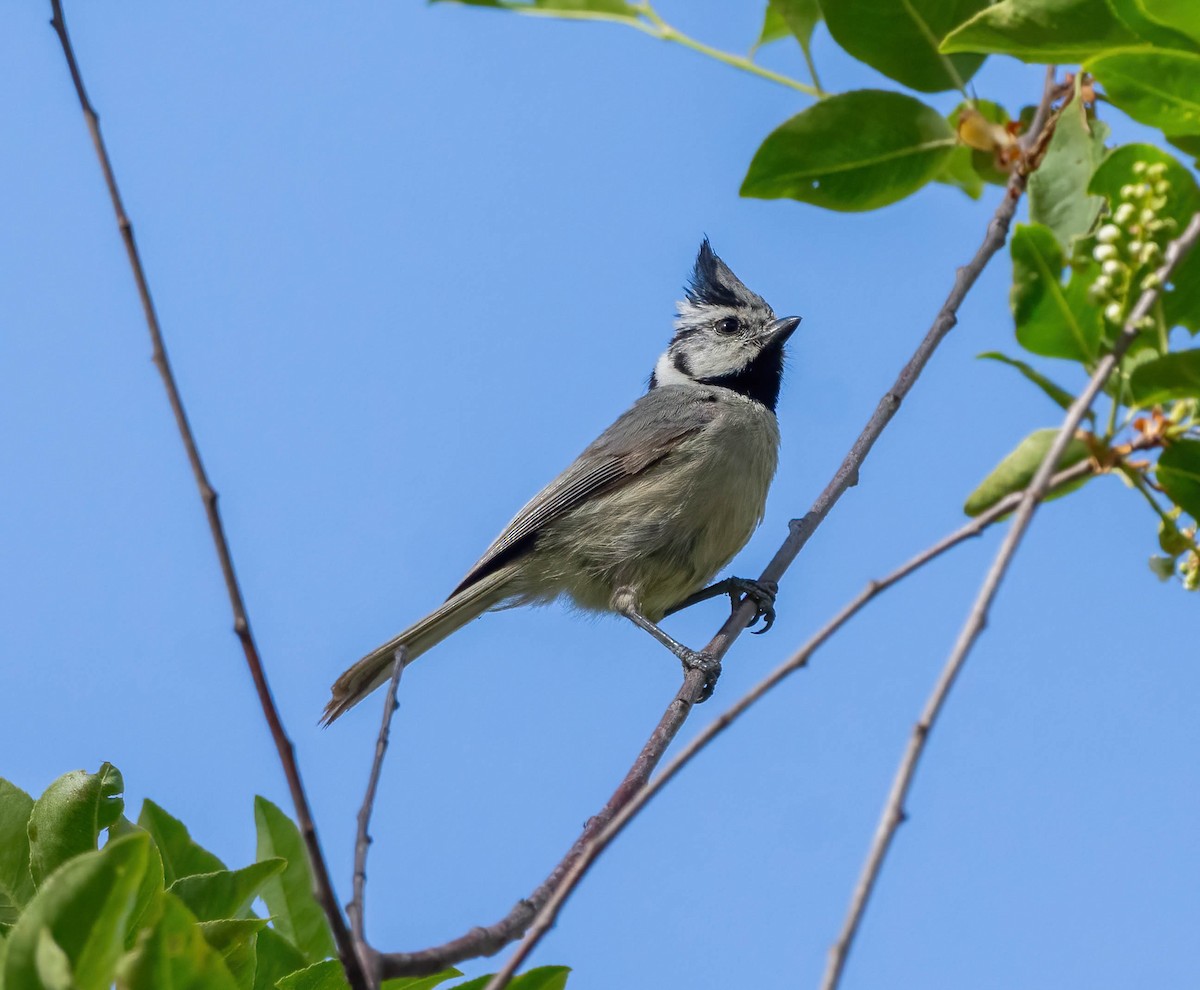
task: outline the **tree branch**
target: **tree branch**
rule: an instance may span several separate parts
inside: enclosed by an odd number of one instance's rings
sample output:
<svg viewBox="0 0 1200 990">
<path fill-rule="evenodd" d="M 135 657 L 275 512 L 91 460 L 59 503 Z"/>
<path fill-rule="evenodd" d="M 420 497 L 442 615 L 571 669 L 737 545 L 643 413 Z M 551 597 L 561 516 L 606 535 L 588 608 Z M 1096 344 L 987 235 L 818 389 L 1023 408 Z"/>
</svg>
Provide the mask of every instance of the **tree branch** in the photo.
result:
<svg viewBox="0 0 1200 990">
<path fill-rule="evenodd" d="M 551 908 L 551 899 L 573 873 L 580 862 L 594 842 L 641 791 L 703 691 L 705 678 L 695 670 L 688 672 L 681 687 L 625 778 L 601 811 L 589 821 L 581 835 L 543 883 L 529 897 L 517 903 L 505 917 L 489 927 L 479 927 L 443 945 L 409 953 L 370 953 L 373 963 L 384 978 L 430 974 L 460 961 L 493 953 L 523 935 L 531 925 L 550 924 L 565 894 Z M 1028 177 L 1044 150 L 1045 142 L 1037 140 L 1051 130 L 1054 120 L 1043 114 L 1044 130 L 1029 132 L 1030 159 L 1013 173 L 978 250 L 967 264 L 957 270 L 953 286 L 928 332 L 874 412 L 833 477 L 804 517 L 789 522 L 789 535 L 761 575 L 761 580 L 778 582 L 813 533 L 847 489 L 856 484 L 860 467 L 939 345 L 957 322 L 957 309 L 990 260 L 1003 245 Z M 721 659 L 755 615 L 755 606 L 744 599 L 704 650 Z M 1048 107 L 1053 95 L 1053 86 L 1047 85 L 1042 102 Z M 525 956 L 537 940 L 519 950 Z M 624 818 L 611 834 L 615 835 L 629 818 Z"/>
<path fill-rule="evenodd" d="M 366 863 L 371 841 L 369 827 L 384 759 L 388 748 L 391 722 L 398 705 L 398 688 L 407 659 L 407 649 L 402 645 L 395 650 L 393 669 L 385 698 L 382 719 L 376 742 L 374 755 L 362 804 L 358 814 L 353 877 L 353 896 L 347 910 L 357 951 L 373 984 L 379 983 L 379 977 L 374 972 L 374 959 L 366 952 L 365 925 L 365 903 Z"/>
<path fill-rule="evenodd" d="M 954 547 L 977 535 L 1012 511 L 1019 504 L 1022 492 L 1009 495 L 985 512 L 914 557 L 882 579 L 872 581 L 794 654 L 764 678 L 696 736 L 649 785 L 642 789 L 588 845 L 533 923 L 523 942 L 484 990 L 502 990 L 538 942 L 552 926 L 563 904 L 604 849 L 652 797 L 703 749 L 787 676 L 806 666 L 814 653 L 875 597 Z M 1102 470 L 1106 470 L 1090 460 L 1085 460 L 1058 474 L 1050 481 L 1053 489 Z"/>
<path fill-rule="evenodd" d="M 151 340 L 153 361 L 163 381 L 174 418 L 203 503 L 234 618 L 233 629 L 240 642 L 291 793 L 299 825 L 313 869 L 315 896 L 327 916 L 336 941 L 341 961 L 353 990 L 368 990 L 352 941 L 339 909 L 298 768 L 293 747 L 277 711 L 249 623 L 248 615 L 217 505 L 218 496 L 207 476 L 168 358 L 161 329 L 135 240 L 132 225 L 125 211 L 107 149 L 100 132 L 99 118 L 88 97 L 69 36 L 60 0 L 51 0 L 52 15 L 51 24 L 58 36 L 113 207 L 134 278 Z"/>
<path fill-rule="evenodd" d="M 1100 361 L 1086 387 L 1068 409 L 1059 432 L 1017 505 L 1013 521 L 986 575 L 976 599 L 952 651 L 917 722 L 895 776 L 866 861 L 856 885 L 841 933 L 831 949 L 821 990 L 836 990 L 849 952 L 896 831 L 905 818 L 904 806 L 918 765 L 932 729 L 975 642 L 983 630 L 994 598 L 1035 512 L 1051 485 L 1051 476 L 1089 408 L 1137 334 L 1140 321 L 1148 314 L 1182 257 L 1200 240 L 1200 213 L 1194 215 L 1184 232 L 1166 248 L 1164 265 L 1157 272 L 1157 284 L 1143 291 L 1110 352 Z"/>
</svg>

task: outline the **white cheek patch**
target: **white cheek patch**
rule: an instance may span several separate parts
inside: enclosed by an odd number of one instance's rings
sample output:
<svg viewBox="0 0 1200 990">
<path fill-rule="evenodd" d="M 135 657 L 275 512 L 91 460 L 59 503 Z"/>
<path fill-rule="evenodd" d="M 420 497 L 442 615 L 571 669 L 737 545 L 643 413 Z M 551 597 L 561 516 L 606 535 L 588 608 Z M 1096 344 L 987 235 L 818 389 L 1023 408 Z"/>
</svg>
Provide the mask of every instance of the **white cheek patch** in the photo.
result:
<svg viewBox="0 0 1200 990">
<path fill-rule="evenodd" d="M 670 351 L 663 353 L 657 361 L 654 371 L 654 380 L 658 386 L 690 383 L 694 380 L 677 368 L 672 360 Z"/>
<path fill-rule="evenodd" d="M 686 364 L 690 371 L 693 379 L 705 379 L 725 376 L 740 370 L 748 363 L 748 355 L 742 341 L 737 339 L 702 336 L 695 336 L 684 341 L 681 348 L 686 354 Z"/>
</svg>

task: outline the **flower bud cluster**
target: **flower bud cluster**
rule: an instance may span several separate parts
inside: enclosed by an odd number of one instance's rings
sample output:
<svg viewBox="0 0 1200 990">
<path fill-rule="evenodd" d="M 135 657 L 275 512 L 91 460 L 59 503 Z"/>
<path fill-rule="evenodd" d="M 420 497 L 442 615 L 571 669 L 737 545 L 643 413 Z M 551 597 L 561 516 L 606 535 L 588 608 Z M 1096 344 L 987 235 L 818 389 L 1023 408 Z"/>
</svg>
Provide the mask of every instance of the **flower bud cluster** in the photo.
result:
<svg viewBox="0 0 1200 990">
<path fill-rule="evenodd" d="M 1174 219 L 1160 218 L 1159 213 L 1167 205 L 1170 188 L 1165 164 L 1138 162 L 1132 167 L 1136 182 L 1123 185 L 1119 192 L 1119 201 L 1108 220 L 1098 230 L 1092 255 L 1102 268 L 1089 290 L 1093 300 L 1102 305 L 1105 319 L 1116 327 L 1121 325 L 1137 295 L 1159 284 L 1156 269 L 1161 264 L 1163 250 L 1175 225 Z"/>
</svg>

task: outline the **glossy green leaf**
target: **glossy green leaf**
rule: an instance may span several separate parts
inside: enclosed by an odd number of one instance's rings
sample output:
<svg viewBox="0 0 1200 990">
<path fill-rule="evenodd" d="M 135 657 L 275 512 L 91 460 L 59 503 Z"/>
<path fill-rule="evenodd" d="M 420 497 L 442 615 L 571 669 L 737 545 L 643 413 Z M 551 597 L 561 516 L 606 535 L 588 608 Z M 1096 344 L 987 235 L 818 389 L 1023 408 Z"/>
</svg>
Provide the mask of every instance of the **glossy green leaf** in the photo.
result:
<svg viewBox="0 0 1200 990">
<path fill-rule="evenodd" d="M 955 135 L 941 114 L 912 97 L 889 91 L 860 90 L 829 97 L 790 119 L 769 135 L 755 155 L 741 189 L 742 196 L 767 199 L 790 198 L 839 211 L 862 211 L 888 205 L 914 192 L 937 175 L 956 145 Z"/>
<path fill-rule="evenodd" d="M 521 0 L 431 0 L 431 2 L 453 2 L 465 5 L 501 9 L 523 14 L 578 19 L 635 21 L 640 18 L 637 9 L 622 0 L 530 0 L 526 3 Z"/>
<path fill-rule="evenodd" d="M 1156 478 L 1171 500 L 1195 519 L 1200 521 L 1200 440 L 1178 440 L 1167 447 L 1160 456 L 1156 469 Z"/>
<path fill-rule="evenodd" d="M 339 961 L 334 958 L 313 964 L 278 981 L 279 990 L 348 990 L 348 984 Z"/>
<path fill-rule="evenodd" d="M 1129 378 L 1134 404 L 1145 407 L 1176 399 L 1200 398 L 1200 350 L 1186 350 L 1161 356 L 1138 366 Z"/>
<path fill-rule="evenodd" d="M 297 949 L 274 929 L 268 927 L 259 932 L 256 944 L 256 968 L 253 986 L 255 990 L 274 990 L 278 981 L 285 976 L 304 968 L 309 964 Z"/>
<path fill-rule="evenodd" d="M 1059 431 L 1053 427 L 1036 431 L 1027 437 L 997 465 L 966 501 L 964 510 L 968 516 L 977 516 L 1011 493 L 1022 491 L 1027 487 L 1044 459 Z M 1086 444 L 1076 438 L 1069 443 L 1056 471 L 1061 471 L 1087 458 L 1089 454 Z M 1092 475 L 1088 475 L 1077 482 L 1064 486 L 1047 496 L 1047 500 L 1060 496 L 1083 485 Z"/>
<path fill-rule="evenodd" d="M 27 826 L 35 802 L 28 794 L 7 780 L 0 778 L 0 934 L 15 922 L 23 906 L 32 898 L 35 889 L 29 865 L 29 844 Z"/>
<path fill-rule="evenodd" d="M 811 69 L 812 65 L 811 40 L 814 29 L 823 16 L 818 0 L 769 0 L 765 11 L 763 24 L 753 49 L 790 35 L 798 42 Z"/>
<path fill-rule="evenodd" d="M 257 833 L 257 857 L 260 861 L 280 856 L 287 862 L 286 869 L 263 885 L 262 896 L 274 920 L 275 927 L 312 962 L 335 954 L 335 945 L 325 914 L 313 895 L 313 879 L 307 852 L 298 828 L 283 811 L 260 795 L 255 800 L 254 810 Z"/>
<path fill-rule="evenodd" d="M 980 12 L 945 38 L 940 49 L 947 53 L 968 52 L 1007 54 L 1025 61 L 1076 63 L 1104 51 L 1143 44 L 1134 32 L 1120 21 L 1104 0 L 1002 0 Z"/>
<path fill-rule="evenodd" d="M 1089 191 L 1106 197 L 1112 206 L 1117 203 L 1121 186 L 1142 181 L 1134 171 L 1136 163 L 1161 164 L 1166 168 L 1164 176 L 1170 186 L 1166 204 L 1159 212 L 1160 217 L 1172 219 L 1176 224 L 1175 233 L 1182 231 L 1193 214 L 1200 209 L 1200 187 L 1189 170 L 1170 154 L 1154 146 L 1145 144 L 1126 144 L 1115 149 L 1098 168 L 1090 184 Z M 1200 252 L 1194 250 L 1182 259 L 1172 279 L 1173 289 L 1164 296 L 1164 311 L 1169 326 L 1182 325 L 1194 333 L 1200 331 Z"/>
<path fill-rule="evenodd" d="M 1064 251 L 1070 253 L 1074 239 L 1090 231 L 1104 203 L 1102 197 L 1087 192 L 1089 181 L 1106 154 L 1104 144 L 1110 128 L 1100 120 L 1088 120 L 1083 103 L 1075 98 L 1062 112 L 1042 163 L 1029 178 L 1030 221 L 1044 225 L 1053 231 Z"/>
<path fill-rule="evenodd" d="M 287 861 L 280 859 L 271 859 L 256 863 L 238 870 L 226 870 L 180 878 L 169 889 L 202 921 L 245 917 L 251 903 L 262 891 L 268 881 L 283 871 Z"/>
<path fill-rule="evenodd" d="M 198 922 L 199 928 L 206 942 L 219 953 L 239 990 L 253 990 L 256 970 L 256 944 L 259 933 L 267 924 L 267 919 L 249 918 Z"/>
<path fill-rule="evenodd" d="M 71 972 L 70 990 L 109 990 L 124 947 L 127 927 L 136 904 L 138 891 L 150 848 L 148 836 L 131 835 L 109 841 L 103 849 L 73 856 L 49 877 L 31 900 L 9 936 L 3 983 L 5 990 L 51 990 L 59 977 L 64 958 Z"/>
<path fill-rule="evenodd" d="M 164 891 L 164 874 L 160 856 L 152 841 L 135 902 L 135 906 L 130 916 L 130 924 L 126 947 L 131 948 L 138 929 L 153 922 L 161 910 L 161 896 Z M 109 840 L 132 834 L 149 835 L 146 831 L 122 816 L 109 829 Z"/>
<path fill-rule="evenodd" d="M 1184 34 L 1160 22 L 1149 14 L 1147 4 L 1156 0 L 1107 0 L 1110 7 L 1119 20 L 1132 30 L 1138 37 L 1163 48 L 1185 50 L 1194 50 L 1196 46 L 1194 42 Z M 1191 5 L 1195 8 L 1194 0 L 1184 0 L 1184 3 Z"/>
<path fill-rule="evenodd" d="M 510 990 L 562 990 L 566 985 L 570 969 L 562 966 L 545 966 L 535 968 L 514 978 L 509 984 Z M 483 990 L 492 976 L 486 975 L 451 988 L 451 990 Z"/>
<path fill-rule="evenodd" d="M 119 990 L 239 990 L 239 986 L 218 951 L 208 943 L 195 917 L 177 897 L 167 892 L 164 896 L 162 916 L 154 927 L 143 932 L 133 952 L 122 962 L 118 982 Z"/>
<path fill-rule="evenodd" d="M 999 352 L 987 352 L 978 355 L 978 358 L 997 361 L 1013 367 L 1039 388 L 1056 404 L 1065 410 L 1073 403 L 1074 397 L 1070 392 L 1058 385 L 1025 362 L 1010 357 Z M 1089 411 L 1087 415 L 1090 419 L 1093 414 Z"/>
<path fill-rule="evenodd" d="M 1194 134 L 1190 135 L 1167 135 L 1167 140 L 1186 154 L 1192 156 L 1197 159 L 1200 159 L 1200 134 Z M 1200 167 L 1200 161 L 1193 163 L 1195 167 Z"/>
<path fill-rule="evenodd" d="M 398 978 L 384 981 L 380 990 L 432 990 L 448 980 L 461 975 L 461 971 L 454 968 L 450 968 L 426 977 Z"/>
<path fill-rule="evenodd" d="M 1011 242 L 1014 273 L 1011 301 L 1018 341 L 1031 353 L 1080 361 L 1090 361 L 1097 356 L 1103 327 L 1101 311 L 1088 298 L 1087 289 L 1091 279 L 1075 272 L 1066 287 L 1060 282 L 1064 262 L 1063 252 L 1053 233 L 1043 225 L 1018 225 Z"/>
<path fill-rule="evenodd" d="M 123 813 L 123 780 L 119 771 L 109 763 L 104 763 L 95 775 L 82 770 L 65 774 L 53 782 L 35 803 L 28 822 L 30 869 L 35 883 L 40 885 L 53 870 L 70 858 L 97 849 L 99 834 L 117 821 Z"/>
<path fill-rule="evenodd" d="M 215 872 L 226 868 L 224 863 L 216 856 L 196 843 L 192 839 L 185 825 L 148 798 L 143 803 L 137 824 L 150 833 L 160 854 L 163 866 L 165 883 L 168 887 L 181 877 Z"/>
<path fill-rule="evenodd" d="M 837 0 L 823 5 L 827 26 L 835 41 L 850 54 L 892 79 L 918 91 L 935 92 L 960 88 L 976 72 L 984 56 L 972 54 L 946 55 L 939 51 L 939 44 L 946 34 L 987 6 L 987 0 Z"/>
<path fill-rule="evenodd" d="M 1200 54 L 1174 51 L 1130 51 L 1111 53 L 1090 59 L 1086 65 L 1103 87 L 1107 98 L 1134 119 L 1173 134 L 1200 133 Z"/>
<path fill-rule="evenodd" d="M 1137 4 L 1143 9 L 1148 17 L 1156 23 L 1186 36 L 1194 46 L 1200 47 L 1200 5 L 1193 0 L 1136 0 Z"/>
</svg>

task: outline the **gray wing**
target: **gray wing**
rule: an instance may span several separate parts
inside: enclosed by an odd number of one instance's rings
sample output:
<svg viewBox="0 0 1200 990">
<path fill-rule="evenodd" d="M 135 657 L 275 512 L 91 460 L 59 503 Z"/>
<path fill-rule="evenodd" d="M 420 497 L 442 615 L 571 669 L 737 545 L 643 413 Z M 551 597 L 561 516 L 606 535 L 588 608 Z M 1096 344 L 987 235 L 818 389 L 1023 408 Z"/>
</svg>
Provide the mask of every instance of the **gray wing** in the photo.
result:
<svg viewBox="0 0 1200 990">
<path fill-rule="evenodd" d="M 540 530 L 594 495 L 618 488 L 662 460 L 684 439 L 704 429 L 717 415 L 716 396 L 694 386 L 663 386 L 649 391 L 596 439 L 570 466 L 519 511 L 456 588 L 450 598 L 531 548 Z"/>
</svg>

